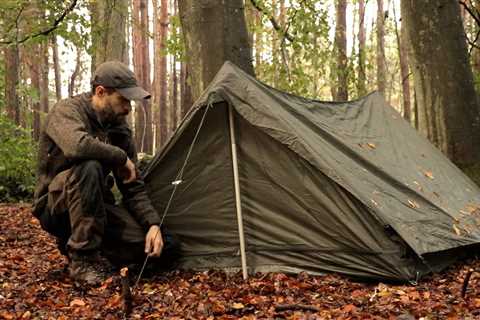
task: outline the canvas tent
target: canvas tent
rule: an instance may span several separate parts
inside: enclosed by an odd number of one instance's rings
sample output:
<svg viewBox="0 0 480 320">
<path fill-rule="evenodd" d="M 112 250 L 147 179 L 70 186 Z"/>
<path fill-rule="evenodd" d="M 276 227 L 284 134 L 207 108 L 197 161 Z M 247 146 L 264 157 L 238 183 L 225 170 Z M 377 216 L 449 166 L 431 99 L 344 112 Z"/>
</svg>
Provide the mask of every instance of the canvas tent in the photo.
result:
<svg viewBox="0 0 480 320">
<path fill-rule="evenodd" d="M 154 158 L 144 173 L 147 187 L 155 207 L 162 214 L 169 205 L 163 224 L 180 239 L 182 247 L 180 268 L 205 269 L 215 268 L 240 269 L 242 264 L 239 236 L 239 221 L 243 223 L 245 261 L 249 272 L 264 271 L 300 272 L 307 271 L 312 273 L 337 272 L 356 277 L 376 279 L 414 280 L 431 271 L 442 269 L 460 256 L 477 252 L 480 241 L 480 189 L 431 144 L 423 138 L 388 105 L 380 94 L 375 92 L 359 100 L 344 103 L 315 101 L 285 93 L 261 83 L 227 61 L 187 115 L 169 142 Z M 234 183 L 235 163 L 238 167 L 238 199 Z M 236 143 L 237 160 L 232 158 L 231 137 Z M 184 167 L 184 160 L 190 152 L 188 161 Z M 236 216 L 240 207 L 242 218 Z"/>
</svg>

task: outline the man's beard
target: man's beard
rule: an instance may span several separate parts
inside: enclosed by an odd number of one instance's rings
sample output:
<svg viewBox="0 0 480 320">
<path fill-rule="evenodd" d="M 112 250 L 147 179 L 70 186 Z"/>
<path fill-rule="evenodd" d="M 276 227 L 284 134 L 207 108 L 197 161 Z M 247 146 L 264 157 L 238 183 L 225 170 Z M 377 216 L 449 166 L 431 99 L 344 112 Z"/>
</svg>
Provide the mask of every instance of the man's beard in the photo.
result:
<svg viewBox="0 0 480 320">
<path fill-rule="evenodd" d="M 126 116 L 126 114 L 116 114 L 113 109 L 113 107 L 109 104 L 108 104 L 103 108 L 102 113 L 102 123 L 105 124 L 113 124 L 120 123 Z"/>
</svg>

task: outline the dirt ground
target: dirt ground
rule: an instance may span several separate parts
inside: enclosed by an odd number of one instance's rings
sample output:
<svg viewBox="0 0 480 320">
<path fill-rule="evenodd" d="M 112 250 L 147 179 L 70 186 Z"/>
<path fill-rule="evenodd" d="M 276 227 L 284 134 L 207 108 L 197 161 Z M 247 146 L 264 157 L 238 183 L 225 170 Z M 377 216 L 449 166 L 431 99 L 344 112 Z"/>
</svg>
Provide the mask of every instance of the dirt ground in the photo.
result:
<svg viewBox="0 0 480 320">
<path fill-rule="evenodd" d="M 480 261 L 472 260 L 457 264 L 442 273 L 428 277 L 415 286 L 407 285 L 391 285 L 380 283 L 369 284 L 357 283 L 339 275 L 311 276 L 307 274 L 287 275 L 280 273 L 257 274 L 244 283 L 239 274 L 228 275 L 220 271 L 211 271 L 198 273 L 177 271 L 155 275 L 141 280 L 134 292 L 133 309 L 127 317 L 123 311 L 119 277 L 115 275 L 105 281 L 102 286 L 84 291 L 77 288 L 61 270 L 67 262 L 57 250 L 53 239 L 41 229 L 37 221 L 31 214 L 29 204 L 0 204 L 0 319 L 404 319 L 480 319 Z M 479 270 L 472 275 L 465 299 L 460 294 L 464 278 L 469 269 Z"/>
</svg>

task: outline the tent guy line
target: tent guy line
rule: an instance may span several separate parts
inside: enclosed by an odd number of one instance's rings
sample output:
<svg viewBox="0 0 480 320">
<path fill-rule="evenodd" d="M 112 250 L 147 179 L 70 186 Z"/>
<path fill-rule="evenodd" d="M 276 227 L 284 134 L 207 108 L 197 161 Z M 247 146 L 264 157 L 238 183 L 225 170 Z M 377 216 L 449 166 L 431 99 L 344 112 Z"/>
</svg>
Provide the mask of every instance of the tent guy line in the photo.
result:
<svg viewBox="0 0 480 320">
<path fill-rule="evenodd" d="M 204 120 L 208 111 L 212 106 L 212 103 L 210 103 L 205 107 L 205 111 L 203 115 L 200 123 L 197 130 L 183 164 L 176 177 L 171 183 L 174 187 L 171 194 L 160 221 L 159 226 L 161 227 L 170 207 L 173 197 L 176 191 L 178 186 L 183 182 L 183 176 L 184 170 L 187 164 L 194 146 L 204 122 Z M 140 271 L 137 279 L 133 288 L 135 290 L 140 280 L 145 268 L 148 261 L 149 255 L 146 255 L 144 262 Z M 154 240 L 159 235 L 159 230 L 155 235 Z"/>
</svg>

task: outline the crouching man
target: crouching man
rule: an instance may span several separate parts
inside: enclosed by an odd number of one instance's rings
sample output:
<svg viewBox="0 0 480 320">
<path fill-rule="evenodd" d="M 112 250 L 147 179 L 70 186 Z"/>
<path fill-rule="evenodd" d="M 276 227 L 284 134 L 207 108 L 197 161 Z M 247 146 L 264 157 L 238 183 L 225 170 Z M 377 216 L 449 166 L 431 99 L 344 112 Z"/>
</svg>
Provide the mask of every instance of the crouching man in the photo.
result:
<svg viewBox="0 0 480 320">
<path fill-rule="evenodd" d="M 135 165 L 136 153 L 131 131 L 126 122 L 126 116 L 131 110 L 130 101 L 148 99 L 151 95 L 138 85 L 134 74 L 125 64 L 115 61 L 108 61 L 97 67 L 92 80 L 92 92 L 59 101 L 49 113 L 40 136 L 38 166 L 38 179 L 34 197 L 33 214 L 38 218 L 43 229 L 56 237 L 60 251 L 69 258 L 68 272 L 73 280 L 95 286 L 105 279 L 104 264 L 105 258 L 116 264 L 138 263 L 147 255 L 158 257 L 163 252 L 160 262 L 175 247 L 170 237 L 165 237 L 159 227 L 160 217 L 153 207 L 145 190 L 144 184 Z M 122 206 L 116 206 L 111 189 L 114 179 L 122 195 Z"/>
</svg>

